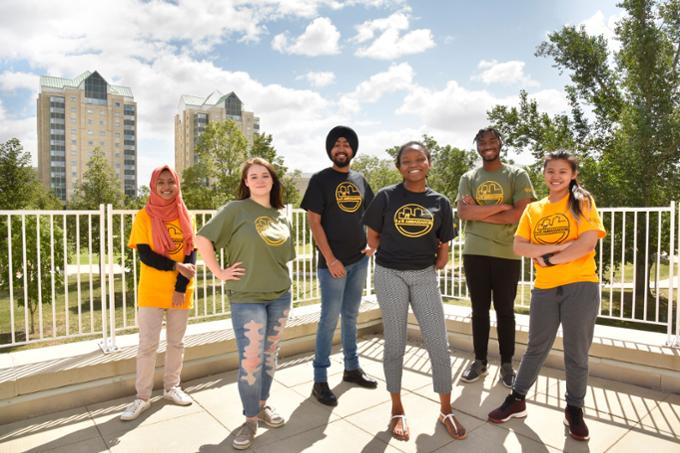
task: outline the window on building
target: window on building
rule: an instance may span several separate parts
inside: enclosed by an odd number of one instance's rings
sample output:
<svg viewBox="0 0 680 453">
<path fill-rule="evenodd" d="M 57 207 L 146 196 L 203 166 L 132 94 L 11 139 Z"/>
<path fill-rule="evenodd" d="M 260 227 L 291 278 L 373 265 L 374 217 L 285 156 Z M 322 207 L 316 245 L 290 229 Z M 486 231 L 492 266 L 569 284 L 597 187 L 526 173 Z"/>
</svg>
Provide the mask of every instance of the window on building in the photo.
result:
<svg viewBox="0 0 680 453">
<path fill-rule="evenodd" d="M 239 98 L 232 92 L 225 100 L 225 111 L 227 115 L 237 116 L 240 117 L 242 109 L 242 104 Z"/>
<path fill-rule="evenodd" d="M 90 99 L 107 100 L 107 82 L 96 71 L 85 79 L 84 86 L 85 84 L 85 97 Z"/>
</svg>

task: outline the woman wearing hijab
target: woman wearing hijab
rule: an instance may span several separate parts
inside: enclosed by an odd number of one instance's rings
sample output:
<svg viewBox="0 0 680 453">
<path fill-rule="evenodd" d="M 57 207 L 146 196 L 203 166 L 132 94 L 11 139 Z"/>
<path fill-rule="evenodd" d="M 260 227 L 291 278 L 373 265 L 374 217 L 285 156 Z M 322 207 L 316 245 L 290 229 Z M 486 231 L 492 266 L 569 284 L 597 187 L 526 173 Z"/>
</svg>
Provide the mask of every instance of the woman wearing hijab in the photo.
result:
<svg viewBox="0 0 680 453">
<path fill-rule="evenodd" d="M 151 177 L 149 198 L 145 207 L 136 214 L 127 247 L 137 249 L 141 262 L 140 279 L 138 289 L 138 312 L 139 342 L 136 367 L 136 398 L 125 410 L 120 418 L 125 421 L 133 420 L 150 407 L 150 399 L 153 388 L 156 355 L 163 319 L 165 315 L 167 341 L 164 377 L 164 398 L 180 405 L 190 405 L 193 400 L 180 388 L 180 378 L 184 349 L 183 340 L 192 303 L 194 267 L 196 258 L 192 223 L 181 195 L 179 178 L 173 169 L 166 165 L 154 170 Z"/>
</svg>

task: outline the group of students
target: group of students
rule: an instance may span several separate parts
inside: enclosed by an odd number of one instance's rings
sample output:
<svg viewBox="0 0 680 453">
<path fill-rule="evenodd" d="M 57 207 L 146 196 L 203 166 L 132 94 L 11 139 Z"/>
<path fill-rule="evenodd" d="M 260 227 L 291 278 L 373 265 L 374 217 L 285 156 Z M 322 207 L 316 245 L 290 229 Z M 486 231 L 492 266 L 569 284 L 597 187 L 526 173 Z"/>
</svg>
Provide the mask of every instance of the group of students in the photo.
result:
<svg viewBox="0 0 680 453">
<path fill-rule="evenodd" d="M 575 157 L 564 151 L 546 155 L 543 175 L 550 194 L 537 202 L 528 173 L 501 161 L 502 137 L 496 129 L 481 129 L 474 139 L 483 165 L 464 174 L 459 183 L 456 211 L 465 224 L 464 269 L 473 308 L 472 321 L 475 358 L 460 378 L 464 382 L 474 382 L 487 373 L 487 349 L 490 326 L 489 311 L 492 299 L 496 311 L 502 383 L 513 391 L 488 417 L 495 424 L 526 415 L 525 395 L 536 379 L 562 324 L 567 387 L 565 421 L 573 438 L 586 441 L 590 434 L 582 416 L 588 371 L 588 355 L 599 306 L 599 289 L 594 257 L 596 242 L 606 234 L 592 196 L 577 183 L 578 165 Z M 324 405 L 337 406 L 337 398 L 327 383 L 332 341 L 339 317 L 344 364 L 343 381 L 374 389 L 378 382 L 361 370 L 357 349 L 357 320 L 370 256 L 375 255 L 375 290 L 384 325 L 384 375 L 392 403 L 389 430 L 396 439 L 409 440 L 410 431 L 401 397 L 401 385 L 409 306 L 415 315 L 432 365 L 433 391 L 440 396 L 439 419 L 453 439 L 464 439 L 468 433 L 455 416 L 451 404 L 452 379 L 450 351 L 437 271 L 449 262 L 449 243 L 456 234 L 450 201 L 427 186 L 427 175 L 434 162 L 425 144 L 411 140 L 398 150 L 394 162 L 404 181 L 384 188 L 375 195 L 364 177 L 349 167 L 358 150 L 358 135 L 348 126 L 336 126 L 326 137 L 326 151 L 333 165 L 313 175 L 302 201 L 318 251 L 318 277 L 321 293 L 321 313 L 317 328 L 312 396 Z M 290 225 L 283 212 L 281 183 L 272 165 L 259 157 L 244 162 L 236 201 L 228 202 L 196 234 L 181 194 L 177 174 L 167 165 L 153 171 L 148 203 L 135 217 L 128 246 L 137 249 L 141 262 L 138 304 L 139 346 L 137 358 L 136 398 L 123 412 L 121 420 L 133 420 L 149 408 L 162 320 L 166 315 L 167 335 L 163 397 L 183 406 L 193 401 L 180 387 L 184 335 L 191 303 L 197 249 L 209 270 L 226 284 L 239 357 L 238 388 L 246 420 L 233 437 L 234 449 L 250 448 L 260 423 L 272 428 L 283 426 L 286 420 L 267 403 L 277 363 L 279 343 L 291 305 L 291 281 L 287 265 L 296 256 Z M 513 367 L 515 325 L 514 304 L 522 256 L 532 257 L 537 273 L 531 300 L 529 341 L 516 376 Z"/>
</svg>

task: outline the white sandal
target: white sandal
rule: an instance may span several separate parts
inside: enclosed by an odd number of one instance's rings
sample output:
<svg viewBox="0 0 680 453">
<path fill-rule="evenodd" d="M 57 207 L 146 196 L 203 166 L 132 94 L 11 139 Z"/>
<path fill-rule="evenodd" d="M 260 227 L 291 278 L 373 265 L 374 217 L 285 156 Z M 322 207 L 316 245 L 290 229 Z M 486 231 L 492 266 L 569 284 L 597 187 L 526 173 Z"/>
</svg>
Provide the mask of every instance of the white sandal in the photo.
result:
<svg viewBox="0 0 680 453">
<path fill-rule="evenodd" d="M 407 418 L 405 414 L 400 414 L 392 416 L 388 425 L 388 430 L 389 428 L 392 436 L 399 440 L 408 441 L 410 437 L 410 430 L 407 422 Z M 392 423 L 396 419 L 401 419 L 402 425 L 402 429 L 404 433 L 403 438 L 397 437 L 396 433 L 393 431 L 396 426 L 396 422 Z"/>
<path fill-rule="evenodd" d="M 459 426 L 464 430 L 462 435 L 459 434 L 458 426 L 454 418 L 453 412 L 446 415 L 440 412 L 440 421 L 445 427 L 447 431 L 451 437 L 457 440 L 461 440 L 467 438 L 467 433 L 462 425 Z M 455 435 L 450 432 L 447 424 L 445 423 L 448 418 L 455 433 Z"/>
</svg>

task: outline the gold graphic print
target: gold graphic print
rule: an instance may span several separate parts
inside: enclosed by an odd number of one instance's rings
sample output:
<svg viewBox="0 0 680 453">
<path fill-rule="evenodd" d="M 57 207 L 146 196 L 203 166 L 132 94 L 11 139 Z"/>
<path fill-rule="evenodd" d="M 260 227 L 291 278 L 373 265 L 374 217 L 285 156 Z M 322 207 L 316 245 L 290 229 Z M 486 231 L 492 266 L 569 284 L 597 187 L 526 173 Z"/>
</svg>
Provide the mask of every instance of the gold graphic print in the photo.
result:
<svg viewBox="0 0 680 453">
<path fill-rule="evenodd" d="M 289 236 L 287 228 L 283 225 L 279 224 L 275 220 L 268 216 L 260 216 L 255 221 L 255 227 L 259 235 L 268 245 L 276 247 L 280 246 L 287 240 Z"/>
<path fill-rule="evenodd" d="M 501 185 L 494 181 L 486 181 L 477 187 L 475 198 L 478 204 L 485 205 L 502 204 L 504 200 L 504 192 Z"/>
<path fill-rule="evenodd" d="M 360 192 L 356 185 L 346 181 L 341 183 L 336 187 L 335 194 L 337 204 L 340 209 L 345 212 L 352 213 L 357 211 L 361 205 L 362 201 L 362 197 Z"/>
<path fill-rule="evenodd" d="M 415 238 L 420 237 L 426 234 L 432 229 L 434 222 L 434 215 L 426 208 L 417 204 L 410 203 L 402 206 L 395 212 L 393 220 L 397 231 L 404 236 L 411 238 Z"/>
<path fill-rule="evenodd" d="M 165 224 L 168 229 L 169 235 L 171 239 L 174 244 L 174 246 L 168 253 L 170 256 L 178 253 L 181 251 L 183 244 L 183 237 L 181 229 L 176 226 L 172 224 Z"/>
<path fill-rule="evenodd" d="M 570 229 L 570 223 L 568 217 L 561 213 L 557 213 L 542 218 L 539 220 L 534 228 L 534 237 L 539 244 L 557 244 L 563 242 L 568 237 Z"/>
</svg>

